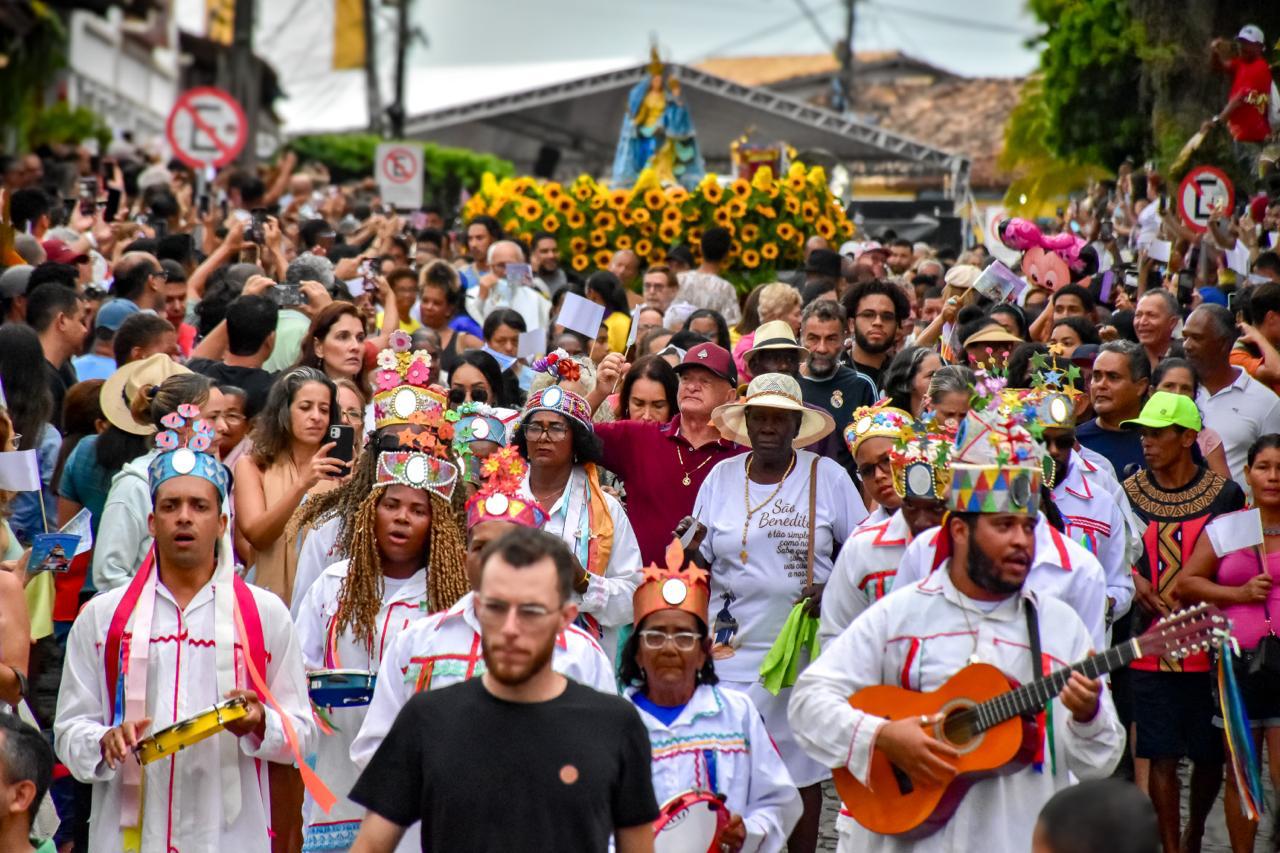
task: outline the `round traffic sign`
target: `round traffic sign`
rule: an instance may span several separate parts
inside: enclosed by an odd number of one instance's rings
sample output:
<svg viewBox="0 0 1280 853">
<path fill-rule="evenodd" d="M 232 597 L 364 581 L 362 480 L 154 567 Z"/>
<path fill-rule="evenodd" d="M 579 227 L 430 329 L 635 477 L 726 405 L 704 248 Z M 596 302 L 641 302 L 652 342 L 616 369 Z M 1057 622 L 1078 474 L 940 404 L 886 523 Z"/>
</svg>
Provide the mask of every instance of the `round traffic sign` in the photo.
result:
<svg viewBox="0 0 1280 853">
<path fill-rule="evenodd" d="M 418 167 L 417 158 L 411 150 L 401 147 L 397 147 L 386 152 L 380 165 L 383 175 L 390 181 L 394 183 L 407 183 L 416 177 Z"/>
<path fill-rule="evenodd" d="M 229 164 L 237 157 L 247 142 L 248 122 L 241 106 L 230 94 L 216 87 L 198 87 L 184 92 L 178 99 L 168 117 L 166 125 L 166 136 L 175 156 L 192 168 L 201 169 L 211 166 L 220 168 Z"/>
<path fill-rule="evenodd" d="M 1226 174 L 1214 166 L 1202 165 L 1190 170 L 1180 183 L 1177 195 L 1177 207 L 1180 218 L 1189 228 L 1201 234 L 1207 230 L 1210 217 L 1215 210 L 1231 211 L 1234 206 L 1234 188 Z"/>
</svg>

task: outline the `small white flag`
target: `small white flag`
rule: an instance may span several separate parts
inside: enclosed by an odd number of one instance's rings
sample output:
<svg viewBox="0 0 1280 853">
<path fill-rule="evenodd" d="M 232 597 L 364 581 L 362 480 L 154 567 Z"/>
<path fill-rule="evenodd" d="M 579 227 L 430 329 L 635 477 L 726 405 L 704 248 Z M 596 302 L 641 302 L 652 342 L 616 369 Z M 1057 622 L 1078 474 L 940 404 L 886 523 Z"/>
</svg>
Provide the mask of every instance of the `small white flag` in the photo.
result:
<svg viewBox="0 0 1280 853">
<path fill-rule="evenodd" d="M 32 449 L 22 451 L 0 452 L 0 489 L 8 491 L 40 491 L 41 484 L 36 451 Z"/>
<path fill-rule="evenodd" d="M 546 346 L 546 335 L 543 329 L 533 329 L 519 334 L 517 356 L 531 362 L 545 354 Z"/>
<path fill-rule="evenodd" d="M 592 342 L 596 339 L 604 318 L 604 306 L 573 293 L 566 293 L 556 322 L 568 329 L 583 334 Z"/>
<path fill-rule="evenodd" d="M 1205 531 L 1216 555 L 1222 557 L 1233 552 L 1263 545 L 1264 537 L 1260 511 L 1255 507 L 1221 515 L 1206 526 Z"/>
</svg>

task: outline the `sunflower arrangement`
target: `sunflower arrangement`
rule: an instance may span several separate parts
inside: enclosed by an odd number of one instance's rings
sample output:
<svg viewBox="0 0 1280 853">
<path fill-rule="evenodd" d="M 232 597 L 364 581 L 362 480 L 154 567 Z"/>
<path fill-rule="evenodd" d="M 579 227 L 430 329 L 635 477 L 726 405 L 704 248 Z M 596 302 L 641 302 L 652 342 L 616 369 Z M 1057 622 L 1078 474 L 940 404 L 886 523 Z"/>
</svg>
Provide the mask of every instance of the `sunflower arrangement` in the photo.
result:
<svg viewBox="0 0 1280 853">
<path fill-rule="evenodd" d="M 714 175 L 708 175 L 695 188 L 662 187 L 653 171 L 645 170 L 631 189 L 614 189 L 583 174 L 567 185 L 525 177 L 500 179 L 486 173 L 476 194 L 463 206 L 464 221 L 479 215 L 493 216 L 507 232 L 526 242 L 539 230 L 553 235 L 570 268 L 583 274 L 605 267 L 614 249 L 634 250 L 644 265 L 661 262 L 673 246 L 686 243 L 696 254 L 701 236 L 707 228 L 718 225 L 729 230 L 734 242 L 727 275 L 742 290 L 775 278 L 777 270 L 801 266 L 805 239 L 819 234 L 836 243 L 851 238 L 854 229 L 839 202 L 829 191 L 823 169 L 793 162 L 785 175 L 776 178 L 768 167 L 758 169 L 750 181 L 740 178 L 724 184 Z"/>
</svg>

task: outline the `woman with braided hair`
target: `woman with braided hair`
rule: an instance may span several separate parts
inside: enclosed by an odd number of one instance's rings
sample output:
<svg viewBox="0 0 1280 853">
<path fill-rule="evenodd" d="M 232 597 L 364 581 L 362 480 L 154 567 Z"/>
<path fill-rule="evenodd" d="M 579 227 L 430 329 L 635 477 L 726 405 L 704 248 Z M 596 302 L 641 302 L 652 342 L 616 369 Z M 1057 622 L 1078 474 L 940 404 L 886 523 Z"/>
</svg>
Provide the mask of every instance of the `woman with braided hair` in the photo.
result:
<svg viewBox="0 0 1280 853">
<path fill-rule="evenodd" d="M 388 449 L 370 449 L 364 456 L 376 458 L 370 483 L 344 520 L 339 545 L 348 558 L 330 565 L 310 587 L 300 603 L 296 619 L 304 664 L 317 684 L 331 671 L 358 670 L 357 679 L 377 673 L 383 652 L 401 632 L 430 613 L 451 607 L 469 591 L 462 526 L 452 504 L 459 475 L 446 437 L 453 423 L 444 418 L 445 396 L 436 388 L 404 385 L 401 410 L 418 416 L 415 431 L 405 431 L 402 445 Z M 314 769 L 334 790 L 348 791 L 357 776 L 348 752 L 365 716 L 371 687 L 349 704 L 325 708 L 325 699 L 312 694 L 324 724 Z M 354 841 L 364 809 L 343 798 L 327 815 L 309 801 L 304 809 L 304 841 L 307 851 L 347 850 Z M 382 439 L 393 436 L 383 428 Z"/>
</svg>

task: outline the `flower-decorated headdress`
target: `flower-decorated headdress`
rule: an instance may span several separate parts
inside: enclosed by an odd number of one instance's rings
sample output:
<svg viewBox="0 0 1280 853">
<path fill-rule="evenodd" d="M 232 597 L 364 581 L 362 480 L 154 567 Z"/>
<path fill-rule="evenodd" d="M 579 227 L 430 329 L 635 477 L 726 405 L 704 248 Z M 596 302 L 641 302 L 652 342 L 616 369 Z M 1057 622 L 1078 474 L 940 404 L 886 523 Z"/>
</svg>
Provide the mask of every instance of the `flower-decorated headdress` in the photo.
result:
<svg viewBox="0 0 1280 853">
<path fill-rule="evenodd" d="M 1017 402 L 1024 408 L 1029 430 L 1038 437 L 1043 428 L 1058 428 L 1069 429 L 1075 427 L 1075 400 L 1082 393 L 1074 386 L 1081 374 L 1079 366 L 1038 352 L 1031 359 L 1031 389 L 1017 393 Z"/>
<path fill-rule="evenodd" d="M 446 442 L 452 437 L 452 428 L 444 430 L 444 413 L 447 408 L 447 397 L 444 390 L 429 384 L 431 357 L 426 350 L 410 351 L 412 345 L 410 335 L 398 330 L 391 335 L 389 348 L 382 350 L 377 357 L 378 370 L 374 374 L 375 393 L 373 398 L 375 427 L 379 430 L 392 426 L 412 424 L 433 427 Z"/>
<path fill-rule="evenodd" d="M 898 408 L 890 406 L 887 399 L 872 406 L 859 407 L 855 410 L 849 423 L 844 430 L 844 438 L 851 455 L 855 455 L 862 443 L 871 438 L 878 437 L 892 438 L 896 441 L 901 438 L 905 429 L 909 428 L 913 420 L 910 414 Z"/>
<path fill-rule="evenodd" d="M 582 367 L 562 349 L 557 349 L 545 357 L 535 361 L 531 367 L 535 372 L 546 373 L 557 383 L 530 393 L 516 428 L 521 428 L 535 411 L 551 411 L 565 416 L 581 424 L 589 431 L 594 431 L 591 408 L 583 397 L 559 385 L 563 381 L 579 381 Z"/>
<path fill-rule="evenodd" d="M 464 478 L 474 483 L 479 482 L 482 477 L 478 462 L 471 448 L 472 442 L 491 441 L 502 447 L 508 444 L 506 425 L 494 409 L 486 403 L 467 401 L 445 414 L 445 418 L 453 423 L 453 452 Z"/>
<path fill-rule="evenodd" d="M 230 481 L 229 471 L 217 458 L 208 452 L 216 436 L 215 430 L 211 423 L 200 417 L 199 408 L 192 404 L 183 404 L 160 420 L 165 429 L 156 435 L 155 444 L 162 452 L 155 457 L 148 466 L 150 490 L 153 497 L 161 484 L 176 477 L 189 475 L 203 478 L 214 484 L 223 500 L 227 497 Z"/>
<path fill-rule="evenodd" d="M 481 488 L 467 503 L 467 529 L 485 521 L 505 521 L 540 530 L 549 517 L 543 507 L 535 500 L 522 492 L 521 486 L 529 466 L 514 447 L 505 447 L 492 454 L 480 463 L 482 482 Z"/>
<path fill-rule="evenodd" d="M 952 468 L 952 480 L 947 498 L 947 509 L 958 512 L 1034 514 L 1038 511 L 1045 453 L 1043 446 L 1036 441 L 1027 427 L 1025 415 L 1021 410 L 992 403 L 985 406 L 971 408 L 961 423 L 956 436 Z"/>
<path fill-rule="evenodd" d="M 648 615 L 661 610 L 680 610 L 691 614 L 699 619 L 704 627 L 708 625 L 708 607 L 710 592 L 708 572 L 691 564 L 686 568 L 683 548 L 678 540 L 673 540 L 668 546 L 665 553 L 666 568 L 651 565 L 644 570 L 643 579 L 633 596 L 634 625 L 639 625 Z"/>
<path fill-rule="evenodd" d="M 946 499 L 952 480 L 951 464 L 954 445 L 954 434 L 929 421 L 914 421 L 902 431 L 898 442 L 890 453 L 890 464 L 895 490 L 900 497 L 941 501 Z"/>
</svg>

